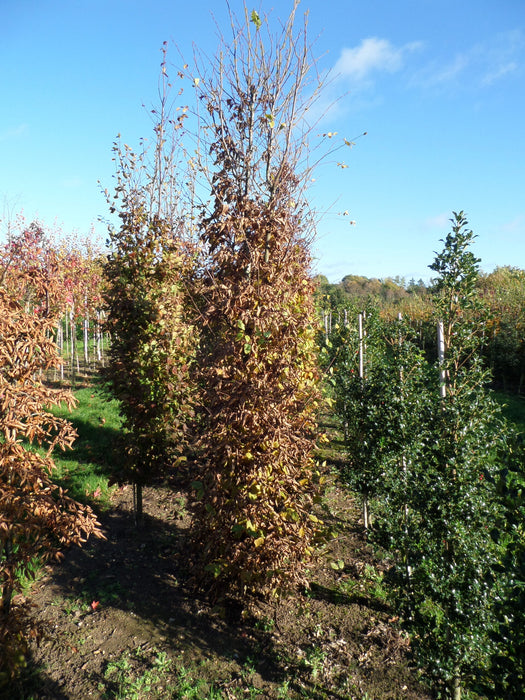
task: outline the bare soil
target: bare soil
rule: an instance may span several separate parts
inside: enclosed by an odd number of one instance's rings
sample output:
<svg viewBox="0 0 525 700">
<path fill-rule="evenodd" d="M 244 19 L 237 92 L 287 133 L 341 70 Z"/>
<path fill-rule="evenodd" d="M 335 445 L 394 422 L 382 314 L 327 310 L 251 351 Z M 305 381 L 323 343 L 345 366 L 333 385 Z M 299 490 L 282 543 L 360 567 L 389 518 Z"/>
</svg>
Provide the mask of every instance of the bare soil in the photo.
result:
<svg viewBox="0 0 525 700">
<path fill-rule="evenodd" d="M 132 489 L 128 486 L 115 492 L 111 510 L 100 517 L 107 540 L 90 540 L 83 548 L 70 549 L 61 563 L 48 568 L 33 586 L 30 599 L 39 606 L 36 614 L 49 630 L 49 637 L 33 649 L 23 681 L 7 691 L 7 698 L 30 700 L 75 700 L 113 698 L 233 698 L 390 699 L 425 700 L 432 697 L 418 681 L 417 672 L 411 665 L 409 641 L 396 625 L 396 613 L 386 604 L 381 588 L 381 566 L 366 543 L 354 502 L 334 484 L 329 490 L 324 516 L 339 533 L 324 557 L 308 572 L 312 587 L 274 605 L 226 598 L 213 604 L 195 592 L 190 583 L 188 564 L 188 530 L 190 523 L 183 492 L 173 483 L 145 489 L 145 526 L 140 532 L 133 525 Z"/>
</svg>

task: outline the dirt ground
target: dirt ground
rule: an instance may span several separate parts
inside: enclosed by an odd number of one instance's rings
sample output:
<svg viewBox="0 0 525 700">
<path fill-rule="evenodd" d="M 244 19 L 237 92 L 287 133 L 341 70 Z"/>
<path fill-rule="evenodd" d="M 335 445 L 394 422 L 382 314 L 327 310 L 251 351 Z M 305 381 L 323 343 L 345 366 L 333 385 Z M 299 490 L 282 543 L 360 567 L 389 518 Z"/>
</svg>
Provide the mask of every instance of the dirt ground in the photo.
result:
<svg viewBox="0 0 525 700">
<path fill-rule="evenodd" d="M 383 700 L 390 699 L 424 700 L 431 697 L 417 681 L 417 672 L 411 667 L 409 641 L 395 626 L 395 614 L 381 595 L 380 567 L 366 544 L 356 510 L 348 495 L 332 486 L 327 497 L 325 517 L 339 532 L 326 555 L 310 572 L 311 588 L 274 605 L 227 599 L 211 604 L 191 589 L 187 563 L 189 518 L 183 493 L 172 483 L 145 490 L 145 527 L 139 532 L 133 526 L 131 487 L 115 491 L 111 510 L 100 517 L 107 540 L 91 540 L 82 549 L 69 549 L 63 562 L 47 569 L 34 585 L 31 598 L 38 606 L 37 615 L 50 631 L 49 638 L 33 648 L 24 682 L 8 689 L 6 698 L 30 700 L 72 700 L 122 698 L 287 698 Z"/>
</svg>

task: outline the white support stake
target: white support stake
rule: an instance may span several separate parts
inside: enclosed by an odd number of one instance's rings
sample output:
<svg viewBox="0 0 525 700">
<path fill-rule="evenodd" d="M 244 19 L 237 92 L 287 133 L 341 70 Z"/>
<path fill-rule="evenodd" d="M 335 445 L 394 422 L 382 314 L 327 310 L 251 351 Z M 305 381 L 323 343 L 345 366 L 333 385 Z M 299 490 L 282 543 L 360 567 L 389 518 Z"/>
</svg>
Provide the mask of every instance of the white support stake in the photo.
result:
<svg viewBox="0 0 525 700">
<path fill-rule="evenodd" d="M 440 370 L 440 394 L 441 398 L 446 398 L 446 372 L 444 367 L 445 355 L 444 329 L 443 322 L 439 320 L 437 327 L 438 353 L 438 359 Z"/>
<path fill-rule="evenodd" d="M 359 340 L 359 375 L 362 381 L 364 378 L 364 337 L 363 320 L 364 314 L 360 312 L 358 318 Z M 365 531 L 367 531 L 369 527 L 369 515 L 368 500 L 366 496 L 363 497 L 363 518 Z"/>
<path fill-rule="evenodd" d="M 364 377 L 364 354 L 363 331 L 363 315 L 364 314 L 360 313 L 358 318 L 359 328 L 359 375 L 362 380 Z"/>
</svg>

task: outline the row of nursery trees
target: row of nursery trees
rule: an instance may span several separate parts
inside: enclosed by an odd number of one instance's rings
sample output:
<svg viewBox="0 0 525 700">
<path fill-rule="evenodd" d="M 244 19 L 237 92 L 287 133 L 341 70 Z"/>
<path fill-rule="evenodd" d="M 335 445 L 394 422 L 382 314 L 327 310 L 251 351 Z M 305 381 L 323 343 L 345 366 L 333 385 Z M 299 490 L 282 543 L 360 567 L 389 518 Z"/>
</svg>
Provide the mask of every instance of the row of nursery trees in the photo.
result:
<svg viewBox="0 0 525 700">
<path fill-rule="evenodd" d="M 51 232 L 37 222 L 27 223 L 22 215 L 9 222 L 6 227 L 7 241 L 0 246 L 0 266 L 18 269 L 37 276 L 45 273 L 54 289 L 54 305 L 60 312 L 60 321 L 53 333 L 64 362 L 53 374 L 55 378 L 74 380 L 76 375 L 105 365 L 110 336 L 105 327 L 106 309 L 104 301 L 105 280 L 102 272 L 105 258 L 101 246 L 90 238 L 82 239 L 75 235 L 66 235 L 62 232 Z M 434 283 L 425 284 L 422 280 L 407 282 L 403 278 L 379 279 L 347 274 L 338 284 L 330 284 L 325 276 L 317 275 L 314 279 L 316 285 L 315 302 L 321 317 L 325 335 L 329 336 L 338 324 L 345 323 L 363 309 L 378 309 L 383 318 L 395 318 L 400 313 L 419 325 L 419 343 L 422 348 L 434 352 Z M 497 268 L 491 273 L 480 273 L 476 285 L 483 307 L 480 314 L 484 318 L 481 354 L 487 368 L 491 370 L 493 386 L 522 394 L 525 388 L 525 270 L 507 266 Z M 28 293 L 24 299 L 25 309 L 39 313 L 38 294 Z"/>
<path fill-rule="evenodd" d="M 316 414 L 320 398 L 309 243 L 311 223 L 302 191 L 308 178 L 307 128 L 303 119 L 317 91 L 304 98 L 311 70 L 305 25 L 297 32 L 294 28 L 294 11 L 275 37 L 255 12 L 232 22 L 233 37 L 222 45 L 217 61 L 177 73 L 182 84 L 186 78 L 197 100 L 193 111 L 169 103 L 171 85 L 164 54 L 154 140 L 137 154 L 115 143 L 117 185 L 109 206 L 121 225 L 110 230 L 103 299 L 109 315 L 104 326 L 113 338 L 105 381 L 120 403 L 125 429 L 125 460 L 115 479 L 134 483 L 137 519 L 141 520 L 143 487 L 191 457 L 194 500 L 194 579 L 215 589 L 278 595 L 306 581 L 305 569 L 325 528 L 312 511 L 321 486 L 312 452 L 316 438 Z M 75 437 L 71 425 L 47 412 L 54 404 L 75 404 L 71 393 L 45 385 L 44 376 L 62 364 L 55 338 L 63 309 L 55 262 L 39 247 L 35 264 L 15 264 L 18 238 L 11 238 L 2 266 L 1 300 L 0 529 L 0 683 L 20 669 L 28 638 L 40 635 L 18 593 L 24 576 L 30 576 L 34 557 L 49 558 L 67 543 L 80 543 L 100 530 L 92 511 L 74 501 L 52 483 L 53 449 L 68 447 Z"/>
<path fill-rule="evenodd" d="M 103 283 L 102 270 L 103 260 L 101 248 L 90 237 L 82 238 L 74 234 L 66 235 L 61 231 L 52 232 L 36 221 L 29 223 L 20 214 L 15 220 L 6 222 L 6 240 L 0 247 L 0 269 L 9 269 L 12 278 L 15 274 L 27 280 L 24 293 L 18 296 L 26 312 L 40 316 L 45 309 L 59 320 L 57 325 L 50 330 L 64 360 L 61 366 L 54 370 L 55 378 L 64 379 L 65 371 L 70 376 L 96 367 L 104 363 L 104 351 L 107 344 L 107 336 L 103 331 L 105 312 L 103 305 Z M 44 279 L 48 289 L 46 306 L 42 304 L 42 290 L 38 289 L 38 281 Z"/>
<path fill-rule="evenodd" d="M 125 418 L 127 458 L 120 478 L 134 483 L 137 521 L 142 517 L 142 488 L 167 469 L 191 458 L 195 577 L 217 590 L 278 594 L 305 582 L 304 570 L 325 530 L 314 512 L 314 503 L 320 495 L 320 478 L 313 458 L 320 393 L 315 336 L 316 316 L 310 262 L 311 223 L 303 191 L 308 178 L 306 114 L 317 91 L 304 96 L 311 70 L 305 27 L 296 32 L 293 13 L 275 38 L 254 11 L 239 25 L 232 19 L 232 38 L 222 46 L 215 62 L 197 64 L 198 77 L 180 70 L 181 92 L 186 80 L 196 94 L 197 110 L 169 108 L 170 81 L 164 57 L 161 75 L 161 97 L 153 147 L 136 153 L 115 143 L 118 183 L 112 206 L 122 225 L 110 233 L 110 255 L 106 266 L 108 322 L 112 340 L 106 377 Z M 197 143 L 185 168 L 188 149 Z"/>
<path fill-rule="evenodd" d="M 0 246 L 0 266 L 19 269 L 35 276 L 46 274 L 53 289 L 55 310 L 60 310 L 60 321 L 53 333 L 64 362 L 53 374 L 55 378 L 74 380 L 76 375 L 104 367 L 110 338 L 104 323 L 107 311 L 104 301 L 105 278 L 102 272 L 105 258 L 101 246 L 89 238 L 82 239 L 73 234 L 67 235 L 60 231 L 51 232 L 38 222 L 28 223 L 21 215 L 6 225 L 6 242 Z M 508 266 L 497 268 L 491 273 L 480 273 L 475 284 L 484 308 L 473 312 L 480 314 L 483 320 L 481 354 L 485 364 L 491 370 L 493 386 L 521 394 L 525 389 L 525 270 Z M 337 324 L 344 323 L 364 309 L 377 308 L 383 318 L 395 318 L 400 313 L 419 325 L 419 344 L 424 349 L 434 351 L 434 281 L 426 285 L 422 280 L 407 282 L 403 278 L 385 279 L 368 278 L 356 275 L 347 275 L 337 284 L 330 284 L 325 276 L 317 275 L 314 279 L 316 285 L 315 302 L 321 317 L 325 335 L 329 335 Z M 39 313 L 38 294 L 28 293 L 24 300 L 25 309 Z"/>
<path fill-rule="evenodd" d="M 18 240 L 14 239 L 5 247 L 0 266 L 0 692 L 24 663 L 28 640 L 40 638 L 44 631 L 32 619 L 30 602 L 17 595 L 23 582 L 31 577 L 37 555 L 41 562 L 60 556 L 60 549 L 67 544 L 81 544 L 91 534 L 102 536 L 95 516 L 89 507 L 77 503 L 53 482 L 53 450 L 70 448 L 77 434 L 69 422 L 54 415 L 48 410 L 63 403 L 71 408 L 76 404 L 73 394 L 69 390 L 52 388 L 42 380 L 61 368 L 62 361 L 55 340 L 61 317 L 61 291 L 53 260 L 46 256 L 47 265 L 35 256 L 33 264 L 19 264 L 21 247 L 27 245 L 35 252 L 35 240 L 40 240 L 40 232 L 30 227 Z M 36 445 L 42 448 L 38 451 L 32 448 Z"/>
<path fill-rule="evenodd" d="M 294 11 L 275 36 L 255 11 L 240 21 L 232 17 L 232 35 L 211 62 L 197 58 L 194 73 L 185 66 L 177 75 L 182 95 L 187 84 L 195 96 L 194 107 L 172 105 L 165 46 L 152 144 L 143 143 L 138 153 L 116 142 L 117 185 L 108 202 L 121 223 L 110 230 L 104 297 L 112 340 L 105 382 L 120 403 L 125 429 L 125 457 L 114 479 L 134 486 L 137 524 L 142 521 L 142 489 L 183 464 L 192 490 L 193 579 L 216 594 L 235 591 L 243 595 L 281 595 L 307 583 L 306 569 L 330 534 L 318 514 L 324 478 L 313 457 L 319 437 L 317 418 L 324 404 L 316 340 L 318 324 L 310 265 L 311 221 L 304 190 L 311 177 L 308 113 L 319 91 L 304 25 L 296 31 Z M 325 351 L 326 375 L 332 377 L 336 411 L 347 427 L 348 457 L 341 477 L 370 504 L 370 534 L 391 556 L 397 602 L 422 665 L 444 692 L 458 697 L 463 683 L 476 683 L 494 697 L 513 697 L 523 680 L 523 607 L 513 607 L 513 597 L 524 594 L 520 448 L 504 425 L 484 387 L 488 378 L 480 363 L 467 309 L 474 305 L 477 262 L 467 250 L 471 236 L 460 213 L 433 268 L 438 275 L 438 313 L 444 329 L 442 365 L 429 363 L 413 341 L 409 325 L 399 320 L 391 328 L 369 317 L 362 373 L 355 369 L 360 346 L 351 325 L 344 326 Z M 15 287 L 2 284 L 2 302 L 13 325 L 2 330 L 1 347 L 7 358 L 2 368 L 0 537 L 2 546 L 2 598 L 0 642 L 6 660 L 18 652 L 25 631 L 21 606 L 11 605 L 19 574 L 37 552 L 49 555 L 57 546 L 98 532 L 94 516 L 51 485 L 52 449 L 72 441 L 71 428 L 42 409 L 72 396 L 45 388 L 37 371 L 58 364 L 57 349 L 48 336 L 59 317 L 44 278 L 39 290 L 40 313 L 25 308 Z M 49 445 L 48 457 L 41 458 L 21 446 L 20 438 Z"/>
</svg>

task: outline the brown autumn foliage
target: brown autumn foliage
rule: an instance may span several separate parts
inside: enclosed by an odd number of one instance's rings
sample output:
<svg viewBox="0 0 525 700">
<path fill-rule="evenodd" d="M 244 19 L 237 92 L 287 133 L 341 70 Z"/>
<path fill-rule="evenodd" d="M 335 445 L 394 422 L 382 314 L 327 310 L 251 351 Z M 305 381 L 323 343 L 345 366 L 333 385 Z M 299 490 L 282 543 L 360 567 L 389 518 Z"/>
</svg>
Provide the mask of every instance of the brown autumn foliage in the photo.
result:
<svg viewBox="0 0 525 700">
<path fill-rule="evenodd" d="M 52 339 L 57 320 L 49 310 L 52 304 L 53 278 L 44 270 L 35 268 L 30 281 L 21 270 L 5 266 L 0 281 L 0 596 L 0 684 L 15 673 L 23 663 L 27 636 L 38 634 L 30 619 L 30 604 L 17 600 L 23 578 L 31 576 L 32 563 L 37 555 L 41 561 L 60 556 L 60 547 L 84 542 L 89 534 L 101 535 L 95 516 L 89 507 L 79 504 L 53 483 L 51 476 L 54 466 L 52 453 L 55 448 L 65 449 L 71 446 L 76 434 L 70 423 L 49 413 L 47 409 L 63 403 L 72 408 L 75 398 L 69 391 L 51 388 L 42 381 L 43 373 L 60 364 L 57 348 Z M 19 295 L 30 288 L 38 311 L 26 311 L 19 301 Z M 45 451 L 35 452 L 33 445 L 42 446 Z"/>
<path fill-rule="evenodd" d="M 295 33 L 293 12 L 277 40 L 266 34 L 266 26 L 255 12 L 243 23 L 233 25 L 234 44 L 225 48 L 210 74 L 200 71 L 199 94 L 208 117 L 205 133 L 211 134 L 209 176 L 213 202 L 200 219 L 200 236 L 205 260 L 200 289 L 202 327 L 196 378 L 201 389 L 202 421 L 195 481 L 194 537 L 199 566 L 211 577 L 212 589 L 277 594 L 306 582 L 304 571 L 325 531 L 314 510 L 322 482 L 313 459 L 320 397 L 315 340 L 316 319 L 310 263 L 308 211 L 303 199 L 304 177 L 298 166 L 305 137 L 300 124 L 304 106 L 300 96 L 308 70 L 308 52 L 303 31 Z"/>
</svg>

